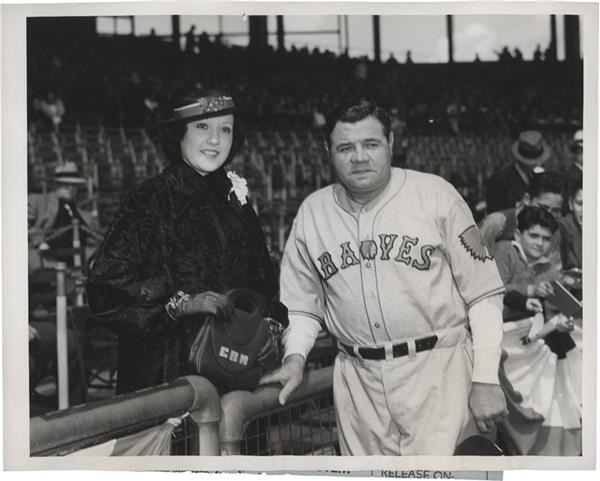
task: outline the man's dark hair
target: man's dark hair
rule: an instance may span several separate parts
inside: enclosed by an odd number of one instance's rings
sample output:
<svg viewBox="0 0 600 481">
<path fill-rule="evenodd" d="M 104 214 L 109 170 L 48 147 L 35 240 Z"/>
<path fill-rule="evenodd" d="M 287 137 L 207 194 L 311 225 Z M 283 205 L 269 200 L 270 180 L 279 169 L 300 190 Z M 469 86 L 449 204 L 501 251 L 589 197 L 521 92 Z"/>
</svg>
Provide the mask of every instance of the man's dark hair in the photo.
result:
<svg viewBox="0 0 600 481">
<path fill-rule="evenodd" d="M 359 100 L 352 100 L 346 101 L 331 111 L 327 116 L 324 135 L 327 145 L 331 146 L 331 134 L 338 122 L 355 123 L 371 116 L 375 117 L 382 125 L 385 137 L 388 138 L 391 130 L 391 119 L 387 111 L 370 100 L 361 99 Z"/>
<path fill-rule="evenodd" d="M 545 193 L 551 193 L 558 194 L 564 197 L 565 193 L 565 183 L 561 175 L 552 171 L 546 171 L 533 176 L 527 191 L 531 199 Z"/>
<path fill-rule="evenodd" d="M 539 225 L 550 230 L 554 234 L 558 228 L 558 224 L 553 215 L 546 210 L 540 207 L 526 206 L 522 210 L 517 217 L 517 226 L 520 232 L 524 232 L 534 226 Z"/>
<path fill-rule="evenodd" d="M 165 155 L 169 162 L 177 162 L 181 160 L 181 143 L 187 131 L 187 123 L 195 121 L 194 117 L 177 122 L 174 122 L 163 125 L 161 130 L 162 144 Z M 231 150 L 224 164 L 225 165 L 233 159 L 241 145 L 243 145 L 243 126 L 239 115 L 234 113 L 234 121 L 232 145 Z M 183 97 L 173 105 L 178 106 L 189 104 L 195 102 L 198 98 L 209 97 L 232 96 L 224 91 L 202 89 L 194 92 Z"/>
</svg>

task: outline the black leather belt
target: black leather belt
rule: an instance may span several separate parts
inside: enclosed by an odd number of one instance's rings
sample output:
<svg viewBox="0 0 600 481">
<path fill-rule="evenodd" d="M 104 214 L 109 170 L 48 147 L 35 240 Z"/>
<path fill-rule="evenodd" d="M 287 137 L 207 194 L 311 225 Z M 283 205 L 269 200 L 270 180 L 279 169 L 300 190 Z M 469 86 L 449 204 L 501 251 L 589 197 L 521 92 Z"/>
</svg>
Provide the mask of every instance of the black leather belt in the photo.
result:
<svg viewBox="0 0 600 481">
<path fill-rule="evenodd" d="M 366 347 L 359 347 L 357 349 L 359 356 L 356 355 L 352 346 L 349 346 L 342 343 L 338 344 L 351 356 L 368 360 L 382 360 L 386 359 L 385 347 L 372 348 Z M 438 336 L 436 335 L 426 337 L 415 340 L 416 352 L 419 352 L 433 349 L 438 340 Z M 392 345 L 392 354 L 394 358 L 405 356 L 409 354 L 409 348 L 407 342 Z"/>
</svg>

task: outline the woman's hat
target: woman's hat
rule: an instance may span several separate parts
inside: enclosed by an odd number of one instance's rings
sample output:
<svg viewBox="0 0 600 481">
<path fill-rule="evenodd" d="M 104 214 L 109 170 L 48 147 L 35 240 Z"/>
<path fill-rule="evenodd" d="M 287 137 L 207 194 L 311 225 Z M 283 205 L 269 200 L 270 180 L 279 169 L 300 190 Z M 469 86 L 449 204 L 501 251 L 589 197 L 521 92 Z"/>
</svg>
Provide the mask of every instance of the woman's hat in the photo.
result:
<svg viewBox="0 0 600 481">
<path fill-rule="evenodd" d="M 216 92 L 206 91 L 206 93 L 201 92 L 197 92 L 196 95 L 187 97 L 179 106 L 173 109 L 172 117 L 164 122 L 166 124 L 181 122 L 188 122 L 199 119 L 225 115 L 235 112 L 235 106 L 232 97 L 227 95 Z"/>
<path fill-rule="evenodd" d="M 513 157 L 518 161 L 528 166 L 535 166 L 546 162 L 550 156 L 551 152 L 549 147 L 544 140 L 540 132 L 531 130 L 532 131 L 527 131 L 521 132 L 517 141 L 513 144 L 511 149 Z"/>
<path fill-rule="evenodd" d="M 55 169 L 54 176 L 55 182 L 70 184 L 85 184 L 86 180 L 82 177 L 79 174 L 77 166 L 74 162 L 68 161 L 61 165 L 57 165 Z"/>
</svg>

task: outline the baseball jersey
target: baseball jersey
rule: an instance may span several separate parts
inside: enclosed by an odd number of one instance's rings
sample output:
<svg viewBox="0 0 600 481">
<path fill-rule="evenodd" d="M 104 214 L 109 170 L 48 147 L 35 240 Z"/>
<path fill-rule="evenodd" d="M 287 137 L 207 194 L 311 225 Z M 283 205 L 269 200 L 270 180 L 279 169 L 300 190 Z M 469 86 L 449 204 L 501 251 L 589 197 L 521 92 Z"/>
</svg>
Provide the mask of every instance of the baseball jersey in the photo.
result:
<svg viewBox="0 0 600 481">
<path fill-rule="evenodd" d="M 287 305 L 290 315 L 308 316 L 319 321 L 341 342 L 349 344 L 370 345 L 423 335 L 436 330 L 466 325 L 468 308 L 481 299 L 502 293 L 504 288 L 493 258 L 481 236 L 468 207 L 458 192 L 441 177 L 409 170 L 393 168 L 390 181 L 381 195 L 354 215 L 344 189 L 337 183 L 314 192 L 300 206 L 285 248 L 281 269 L 281 300 Z"/>
</svg>

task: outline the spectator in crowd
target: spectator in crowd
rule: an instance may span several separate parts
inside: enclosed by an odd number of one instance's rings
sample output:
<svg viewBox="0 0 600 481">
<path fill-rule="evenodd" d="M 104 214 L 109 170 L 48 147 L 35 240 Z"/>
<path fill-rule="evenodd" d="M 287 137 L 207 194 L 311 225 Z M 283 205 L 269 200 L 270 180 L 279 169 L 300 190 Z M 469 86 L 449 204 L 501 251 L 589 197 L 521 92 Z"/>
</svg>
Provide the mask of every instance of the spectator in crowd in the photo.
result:
<svg viewBox="0 0 600 481">
<path fill-rule="evenodd" d="M 195 54 L 196 44 L 196 39 L 195 32 L 196 26 L 193 24 L 185 35 L 185 53 L 189 55 Z"/>
<path fill-rule="evenodd" d="M 494 51 L 498 56 L 498 61 L 502 63 L 510 63 L 513 59 L 513 58 L 508 47 L 509 46 L 504 46 L 500 52 L 499 52 L 495 50 Z"/>
<path fill-rule="evenodd" d="M 497 245 L 495 255 L 499 271 L 506 288 L 504 319 L 525 311 L 536 312 L 542 312 L 543 308 L 539 300 L 551 296 L 554 292 L 551 281 L 560 279 L 560 274 L 549 260 L 547 255 L 550 249 L 552 235 L 557 231 L 558 227 L 556 219 L 544 209 L 539 207 L 526 206 L 518 214 L 514 240 L 501 240 Z"/>
<path fill-rule="evenodd" d="M 319 130 L 324 127 L 325 123 L 326 123 L 325 116 L 323 113 L 321 108 L 318 103 L 315 103 L 312 110 L 312 116 L 313 120 L 312 125 L 313 129 Z"/>
<path fill-rule="evenodd" d="M 400 116 L 399 109 L 394 107 L 390 110 L 391 122 L 391 127 L 394 137 L 394 141 L 392 149 L 392 165 L 395 167 L 400 167 L 405 166 L 408 146 L 408 141 L 406 133 L 408 128 L 406 121 Z"/>
<path fill-rule="evenodd" d="M 80 176 L 77 166 L 74 162 L 67 162 L 56 167 L 54 175 L 55 188 L 46 193 L 33 193 L 28 195 L 28 207 L 29 245 L 31 249 L 50 250 L 57 252 L 51 256 L 56 261 L 65 262 L 71 266 L 73 262 L 73 254 L 61 254 L 59 250 L 73 247 L 73 230 L 67 228 L 72 225 L 75 218 L 79 221 L 79 240 L 81 246 L 86 246 L 88 241 L 86 228 L 98 229 L 97 214 L 77 206 L 77 190 L 86 184 L 86 180 Z M 38 254 L 30 255 L 30 271 L 40 267 Z M 56 235 L 56 231 L 66 229 L 63 233 Z"/>
<path fill-rule="evenodd" d="M 36 99 L 34 102 L 34 109 L 39 112 L 41 115 L 42 122 L 52 127 L 53 130 L 58 131 L 61 123 L 66 112 L 64 104 L 61 98 L 57 97 L 53 91 L 48 91 L 45 97 L 41 99 Z"/>
<path fill-rule="evenodd" d="M 573 155 L 573 161 L 566 173 L 566 185 L 569 191 L 574 184 L 582 184 L 583 176 L 583 130 L 577 130 L 574 135 L 570 147 L 571 152 Z"/>
<path fill-rule="evenodd" d="M 568 196 L 569 209 L 569 213 L 560 219 L 559 226 L 561 237 L 561 250 L 563 265 L 565 272 L 563 282 L 571 288 L 575 296 L 581 299 L 582 289 L 582 241 L 583 201 L 582 181 L 578 181 L 580 182 L 571 184 Z"/>
<path fill-rule="evenodd" d="M 232 159 L 241 143 L 241 131 L 232 97 L 228 93 L 206 90 L 195 91 L 175 104 L 171 117 L 164 125 L 164 149 L 170 164 L 158 175 L 139 184 L 126 196 L 89 268 L 87 289 L 89 302 L 96 319 L 114 330 L 119 337 L 117 392 L 124 393 L 171 381 L 179 376 L 191 373 L 187 363 L 191 344 L 208 314 L 226 322 L 233 315 L 233 308 L 225 295 L 230 289 L 243 287 L 255 290 L 268 300 L 268 316 L 286 323 L 286 308 L 275 300 L 278 288 L 272 264 L 258 219 L 247 197 L 246 181 L 224 168 Z M 272 340 L 266 343 L 259 356 L 260 362 L 270 362 L 277 353 L 277 344 Z"/>
<path fill-rule="evenodd" d="M 514 160 L 512 164 L 492 175 L 488 182 L 486 199 L 488 212 L 493 212 L 514 207 L 516 202 L 520 201 L 527 190 L 534 173 L 543 171 L 542 165 L 547 161 L 551 154 L 550 148 L 544 140 L 540 132 L 534 131 L 524 131 L 519 136 L 518 140 L 513 143 L 511 151 Z"/>
<path fill-rule="evenodd" d="M 286 354 L 282 367 L 264 377 L 262 383 L 277 382 L 283 385 L 279 398 L 282 405 L 302 380 L 306 358 L 323 323 L 337 340 L 339 349 L 334 368 L 334 397 L 341 453 L 345 455 L 453 455 L 469 417 L 468 406 L 480 432 L 491 432 L 507 413 L 505 399 L 497 381 L 502 333 L 501 309 L 503 286 L 492 257 L 484 245 L 469 210 L 460 195 L 440 177 L 391 167 L 393 136 L 388 112 L 366 100 L 342 105 L 329 116 L 326 131 L 327 149 L 340 182 L 321 189 L 306 199 L 300 207 L 287 242 L 281 268 L 282 300 L 290 307 L 290 326 L 284 335 Z M 468 326 L 473 334 L 473 360 Z"/>
<path fill-rule="evenodd" d="M 543 55 L 542 53 L 540 44 L 537 44 L 533 56 L 533 61 L 536 62 L 541 62 L 542 60 Z"/>
<path fill-rule="evenodd" d="M 556 43 L 552 41 L 551 41 L 546 49 L 544 53 L 544 60 L 547 62 L 553 63 L 557 61 L 557 52 Z"/>
<path fill-rule="evenodd" d="M 575 183 L 571 184 L 568 200 L 569 208 L 570 212 L 560 220 L 560 224 L 562 235 L 562 247 L 564 267 L 567 269 L 576 268 L 582 269 L 582 231 L 583 209 L 583 200 L 582 179 Z"/>
<path fill-rule="evenodd" d="M 518 62 L 522 62 L 523 60 L 523 55 L 520 49 L 519 48 L 515 48 L 514 51 L 514 60 Z"/>
<path fill-rule="evenodd" d="M 548 171 L 533 176 L 526 193 L 515 207 L 492 213 L 484 218 L 479 227 L 483 237 L 493 252 L 495 252 L 497 242 L 504 240 L 513 241 L 516 229 L 516 219 L 523 207 L 528 205 L 540 207 L 546 210 L 558 220 L 560 216 L 564 201 L 564 184 L 562 176 L 552 171 Z M 548 256 L 557 270 L 562 268 L 562 259 L 560 251 L 560 233 L 556 232 L 552 237 Z"/>
</svg>

